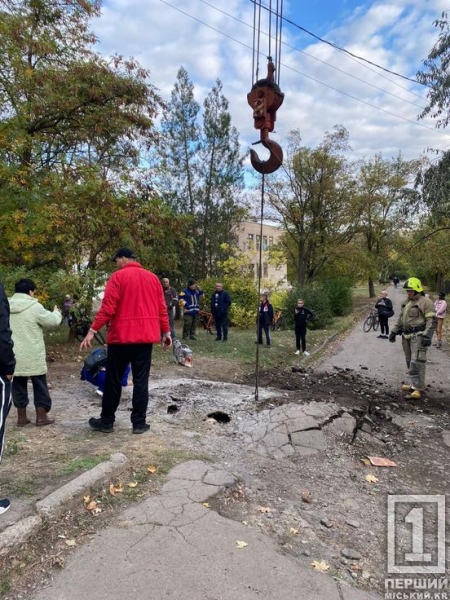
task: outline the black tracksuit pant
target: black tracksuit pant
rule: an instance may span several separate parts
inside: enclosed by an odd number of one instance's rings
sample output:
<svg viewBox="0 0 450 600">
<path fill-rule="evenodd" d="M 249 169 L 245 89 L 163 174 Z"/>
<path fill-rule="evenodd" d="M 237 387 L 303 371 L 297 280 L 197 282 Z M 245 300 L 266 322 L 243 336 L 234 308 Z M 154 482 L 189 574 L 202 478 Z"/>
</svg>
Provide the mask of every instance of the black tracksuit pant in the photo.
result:
<svg viewBox="0 0 450 600">
<path fill-rule="evenodd" d="M 108 344 L 105 387 L 102 402 L 101 420 L 106 424 L 113 424 L 115 420 L 115 413 L 119 405 L 122 390 L 121 381 L 127 365 L 131 362 L 131 367 L 134 386 L 133 390 L 131 420 L 133 427 L 139 427 L 145 424 L 149 397 L 148 386 L 152 352 L 152 344 Z"/>
<path fill-rule="evenodd" d="M 216 328 L 216 335 L 217 339 L 222 339 L 223 334 L 223 340 L 227 340 L 228 336 L 228 314 L 224 313 L 216 314 L 218 313 L 213 313 L 214 320 Z"/>
<path fill-rule="evenodd" d="M 306 326 L 306 322 L 303 324 L 296 324 L 295 326 L 296 344 L 296 349 L 298 350 L 302 350 L 302 352 L 306 352 L 306 333 L 307 329 Z"/>
<path fill-rule="evenodd" d="M 1 462 L 4 446 L 4 441 L 6 421 L 11 405 L 12 400 L 11 395 L 11 380 L 7 379 L 6 376 L 0 376 L 0 462 Z"/>
<path fill-rule="evenodd" d="M 14 406 L 17 408 L 25 408 L 29 405 L 28 388 L 28 379 L 31 379 L 33 390 L 33 396 L 35 407 L 43 407 L 48 413 L 51 409 L 52 403 L 47 384 L 46 376 L 44 373 L 43 375 L 26 377 L 27 376 L 17 376 L 13 378 L 12 391 Z"/>
<path fill-rule="evenodd" d="M 389 317 L 384 314 L 379 314 L 379 319 L 381 331 L 382 336 L 383 335 L 388 335 L 389 333 L 389 325 L 388 323 Z"/>
</svg>

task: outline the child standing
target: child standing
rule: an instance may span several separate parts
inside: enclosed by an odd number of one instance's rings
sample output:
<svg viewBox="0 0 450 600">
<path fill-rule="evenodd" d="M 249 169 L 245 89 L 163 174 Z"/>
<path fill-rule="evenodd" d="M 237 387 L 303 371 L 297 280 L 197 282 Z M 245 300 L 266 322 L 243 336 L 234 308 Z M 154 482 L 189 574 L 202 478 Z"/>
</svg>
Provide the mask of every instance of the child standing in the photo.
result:
<svg viewBox="0 0 450 600">
<path fill-rule="evenodd" d="M 306 351 L 306 337 L 307 323 L 315 317 L 312 311 L 305 307 L 304 299 L 299 299 L 295 308 L 294 314 L 295 324 L 296 346 L 297 349 L 295 353 L 296 355 L 300 355 L 302 350 L 303 356 L 308 356 L 311 354 Z"/>
<path fill-rule="evenodd" d="M 439 298 L 435 302 L 435 306 L 437 321 L 437 330 L 436 328 L 437 340 L 436 347 L 441 349 L 442 345 L 442 335 L 443 323 L 446 316 L 447 309 L 447 305 L 444 292 L 439 292 L 438 294 Z"/>
</svg>

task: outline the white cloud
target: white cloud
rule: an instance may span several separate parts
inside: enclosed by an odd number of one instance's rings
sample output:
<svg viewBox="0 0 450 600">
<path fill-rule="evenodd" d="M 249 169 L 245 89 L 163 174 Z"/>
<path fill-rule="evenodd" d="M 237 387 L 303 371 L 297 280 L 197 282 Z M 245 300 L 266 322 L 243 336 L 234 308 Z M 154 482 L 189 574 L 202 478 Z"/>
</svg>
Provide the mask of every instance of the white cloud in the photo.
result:
<svg viewBox="0 0 450 600">
<path fill-rule="evenodd" d="M 150 70 L 152 80 L 163 96 L 168 99 L 180 64 L 186 67 L 196 87 L 197 98 L 201 103 L 217 76 L 222 79 L 234 123 L 240 132 L 244 152 L 251 142 L 258 140 L 258 132 L 254 130 L 251 110 L 247 103 L 246 96 L 251 86 L 251 51 L 156 0 L 105 0 L 102 17 L 94 23 L 94 29 L 100 40 L 100 50 L 106 54 L 132 55 Z M 276 140 L 283 144 L 290 129 L 300 129 L 306 144 L 317 144 L 325 131 L 341 123 L 350 130 L 350 139 L 355 157 L 380 152 L 390 157 L 401 151 L 408 157 L 418 156 L 425 147 L 450 147 L 450 137 L 436 131 L 430 131 L 377 110 L 330 89 L 282 66 L 281 85 L 286 100 L 278 113 Z M 392 0 L 364 2 L 345 22 L 340 23 L 324 36 L 388 68 L 413 76 L 436 38 L 437 32 L 431 23 L 443 10 L 450 7 L 450 0 Z M 284 27 L 284 40 L 333 65 L 400 97 L 392 97 L 289 48 L 283 47 L 282 60 L 284 64 L 365 101 L 408 119 L 415 121 L 421 108 L 408 104 L 405 100 L 425 106 L 424 101 L 405 90 L 412 90 L 424 97 L 424 89 L 391 75 L 384 74 L 407 89 L 402 89 L 327 45 L 312 40 L 309 46 L 300 43 L 299 31 L 291 27 Z M 197 0 L 167 0 L 174 6 L 250 46 L 252 42 L 252 30 Z M 252 23 L 253 11 L 248 0 L 209 0 L 212 4 L 248 23 Z M 420 122 L 433 128 L 433 121 Z M 264 35 L 261 43 L 267 44 Z"/>
</svg>

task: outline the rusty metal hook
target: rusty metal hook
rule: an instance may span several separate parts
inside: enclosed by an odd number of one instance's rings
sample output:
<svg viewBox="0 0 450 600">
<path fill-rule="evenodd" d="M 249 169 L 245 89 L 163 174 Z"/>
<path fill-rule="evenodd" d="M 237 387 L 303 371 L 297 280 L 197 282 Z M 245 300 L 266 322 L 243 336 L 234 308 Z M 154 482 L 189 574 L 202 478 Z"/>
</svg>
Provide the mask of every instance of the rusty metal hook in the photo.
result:
<svg viewBox="0 0 450 600">
<path fill-rule="evenodd" d="M 274 172 L 282 165 L 283 159 L 283 151 L 280 145 L 267 137 L 266 139 L 262 139 L 255 144 L 260 143 L 270 151 L 270 157 L 265 161 L 260 160 L 255 150 L 251 149 L 250 152 L 250 160 L 254 169 L 260 173 L 265 174 L 269 174 Z"/>
</svg>

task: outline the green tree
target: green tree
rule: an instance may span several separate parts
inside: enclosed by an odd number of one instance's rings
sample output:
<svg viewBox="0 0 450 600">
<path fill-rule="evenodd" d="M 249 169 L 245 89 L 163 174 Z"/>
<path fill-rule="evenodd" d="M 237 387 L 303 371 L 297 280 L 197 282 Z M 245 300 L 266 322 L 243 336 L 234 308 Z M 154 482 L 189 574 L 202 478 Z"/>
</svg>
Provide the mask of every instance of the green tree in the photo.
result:
<svg viewBox="0 0 450 600">
<path fill-rule="evenodd" d="M 291 132 L 288 151 L 283 171 L 269 183 L 269 197 L 271 206 L 275 211 L 274 218 L 280 219 L 286 232 L 283 243 L 295 274 L 294 280 L 298 285 L 303 286 L 317 278 L 343 247 L 353 239 L 356 231 L 356 222 L 353 200 L 353 182 L 350 168 L 344 154 L 348 147 L 348 132 L 342 127 L 337 127 L 330 133 L 326 133 L 322 142 L 315 149 L 303 146 L 299 131 Z"/>
</svg>

